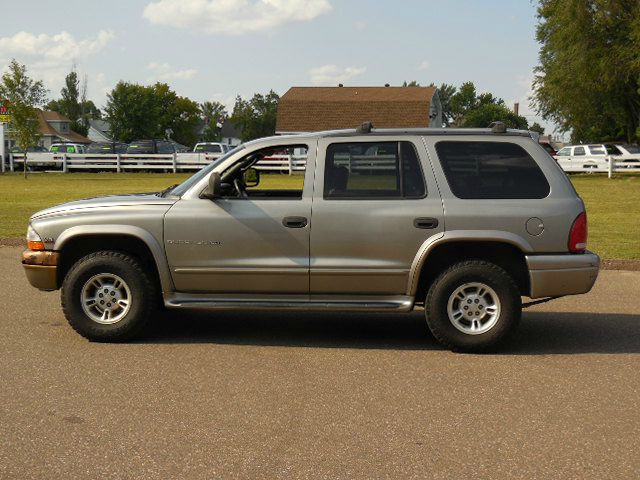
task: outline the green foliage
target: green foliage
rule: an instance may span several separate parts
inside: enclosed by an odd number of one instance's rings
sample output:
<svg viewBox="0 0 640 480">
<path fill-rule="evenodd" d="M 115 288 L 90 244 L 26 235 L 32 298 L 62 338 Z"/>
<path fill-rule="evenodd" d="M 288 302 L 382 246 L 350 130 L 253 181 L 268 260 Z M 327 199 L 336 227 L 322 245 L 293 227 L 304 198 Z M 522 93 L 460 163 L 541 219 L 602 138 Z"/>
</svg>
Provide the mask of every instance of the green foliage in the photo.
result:
<svg viewBox="0 0 640 480">
<path fill-rule="evenodd" d="M 146 86 L 120 81 L 109 94 L 105 111 L 106 120 L 110 127 L 113 137 L 118 140 L 129 142 L 135 139 L 144 139 L 165 137 L 169 131 L 173 140 L 185 145 L 192 145 L 197 141 L 196 130 L 200 117 L 200 109 L 198 104 L 185 97 L 180 97 L 166 84 L 160 83 L 150 86 Z"/>
<path fill-rule="evenodd" d="M 535 132 L 542 136 L 545 132 L 544 127 L 543 127 L 539 124 L 536 122 L 534 122 L 529 128 L 530 131 Z"/>
<path fill-rule="evenodd" d="M 478 93 L 474 83 L 470 81 L 464 83 L 458 88 L 452 85 L 443 83 L 438 89 L 443 111 L 443 121 L 446 126 L 470 128 L 487 128 L 493 121 L 503 121 L 508 128 L 527 129 L 528 125 L 526 118 L 515 114 L 505 104 L 504 100 L 494 96 L 491 92 Z"/>
<path fill-rule="evenodd" d="M 0 83 L 0 98 L 9 100 L 11 117 L 11 134 L 22 151 L 26 152 L 28 148 L 37 145 L 40 135 L 37 108 L 45 102 L 46 96 L 46 90 L 43 85 L 42 81 L 35 81 L 28 76 L 26 66 L 18 63 L 14 58 L 10 64 L 8 70 L 2 76 Z M 25 168 L 25 178 L 26 176 L 26 162 L 24 162 Z"/>
<path fill-rule="evenodd" d="M 418 87 L 421 85 L 415 80 L 409 81 L 411 82 L 404 81 L 402 87 Z"/>
<path fill-rule="evenodd" d="M 86 100 L 84 93 L 81 93 L 80 82 L 78 75 L 74 67 L 65 78 L 65 85 L 61 90 L 61 98 L 56 100 L 52 100 L 47 103 L 45 107 L 48 110 L 57 112 L 65 116 L 71 120 L 71 130 L 85 136 L 88 134 L 89 119 L 101 118 L 101 112 L 91 100 Z M 86 92 L 86 77 L 82 90 Z"/>
<path fill-rule="evenodd" d="M 503 122 L 508 128 L 521 129 L 527 130 L 528 124 L 526 118 L 517 115 L 502 103 L 493 103 L 492 102 L 480 104 L 465 114 L 460 126 L 466 128 L 487 128 L 492 122 L 499 121 Z"/>
<path fill-rule="evenodd" d="M 275 134 L 276 119 L 279 96 L 271 90 L 267 95 L 255 94 L 251 100 L 244 100 L 241 96 L 236 97 L 236 101 L 231 119 L 240 131 L 241 140 L 246 141 Z"/>
<path fill-rule="evenodd" d="M 640 4 L 637 0 L 539 0 L 537 38 L 541 45 L 539 64 L 534 82 L 533 105 L 544 118 L 552 120 L 559 125 L 562 131 L 572 131 L 572 142 L 590 142 L 616 140 L 632 141 L 638 137 L 640 106 Z"/>
<path fill-rule="evenodd" d="M 453 114 L 451 105 L 451 101 L 453 97 L 457 92 L 457 88 L 451 84 L 442 83 L 438 88 L 438 95 L 441 103 L 443 122 L 443 126 L 447 127 L 448 126 L 453 123 Z M 429 86 L 435 86 L 433 83 Z"/>
<path fill-rule="evenodd" d="M 226 108 L 222 103 L 215 101 L 206 101 L 200 105 L 204 121 L 206 125 L 203 134 L 203 141 L 216 142 L 220 141 L 221 137 L 221 127 L 219 126 L 227 116 Z"/>
</svg>

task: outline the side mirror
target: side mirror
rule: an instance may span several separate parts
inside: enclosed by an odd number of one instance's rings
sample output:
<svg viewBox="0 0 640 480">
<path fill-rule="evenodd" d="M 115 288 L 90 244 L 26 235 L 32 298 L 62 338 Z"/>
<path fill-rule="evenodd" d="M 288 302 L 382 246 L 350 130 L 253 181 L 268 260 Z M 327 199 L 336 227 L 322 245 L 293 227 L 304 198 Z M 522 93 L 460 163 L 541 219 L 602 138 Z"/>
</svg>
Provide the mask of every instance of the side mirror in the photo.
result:
<svg viewBox="0 0 640 480">
<path fill-rule="evenodd" d="M 246 187 L 256 187 L 260 182 L 260 174 L 258 170 L 254 168 L 250 168 L 245 170 L 243 174 L 243 182 Z"/>
<path fill-rule="evenodd" d="M 214 199 L 220 197 L 221 193 L 221 176 L 219 172 L 213 172 L 209 177 L 208 181 L 208 185 L 207 189 L 203 193 L 203 198 Z"/>
</svg>

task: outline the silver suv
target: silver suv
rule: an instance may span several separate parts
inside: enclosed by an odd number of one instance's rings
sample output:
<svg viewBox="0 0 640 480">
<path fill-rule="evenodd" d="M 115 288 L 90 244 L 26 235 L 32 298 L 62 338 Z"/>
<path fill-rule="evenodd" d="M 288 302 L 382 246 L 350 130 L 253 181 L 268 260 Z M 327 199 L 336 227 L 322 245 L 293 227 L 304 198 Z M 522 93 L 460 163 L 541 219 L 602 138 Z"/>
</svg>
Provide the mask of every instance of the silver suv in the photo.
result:
<svg viewBox="0 0 640 480">
<path fill-rule="evenodd" d="M 156 308 L 228 310 L 249 309 L 404 312 L 424 307 L 428 328 L 444 346 L 463 352 L 491 349 L 513 332 L 521 317 L 522 297 L 542 299 L 589 292 L 597 277 L 600 258 L 586 250 L 587 222 L 584 205 L 559 165 L 526 132 L 506 130 L 501 124 L 491 129 L 441 129 L 373 130 L 366 124 L 357 129 L 260 139 L 241 145 L 179 185 L 157 193 L 114 196 L 76 201 L 39 212 L 31 216 L 23 262 L 30 284 L 42 290 L 62 289 L 62 306 L 69 323 L 80 334 L 93 341 L 123 341 L 140 333 Z M 259 172 L 260 160 L 281 155 L 304 166 L 302 173 L 287 176 Z"/>
</svg>

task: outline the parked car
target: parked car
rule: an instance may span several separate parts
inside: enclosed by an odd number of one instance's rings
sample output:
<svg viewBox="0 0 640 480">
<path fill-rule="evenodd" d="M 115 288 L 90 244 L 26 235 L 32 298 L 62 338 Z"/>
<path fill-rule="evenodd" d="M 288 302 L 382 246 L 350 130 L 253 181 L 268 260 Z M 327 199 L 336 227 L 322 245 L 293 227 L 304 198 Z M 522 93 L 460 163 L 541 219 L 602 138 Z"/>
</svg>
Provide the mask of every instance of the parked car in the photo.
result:
<svg viewBox="0 0 640 480">
<path fill-rule="evenodd" d="M 611 152 L 612 157 L 614 161 L 623 163 L 640 162 L 640 146 L 634 145 L 607 145 L 607 149 Z"/>
<path fill-rule="evenodd" d="M 586 170 L 584 169 L 596 170 L 598 169 L 603 170 L 607 170 L 610 155 L 605 145 L 599 145 L 584 145 L 566 146 L 559 150 L 554 157 L 562 169 L 567 172 L 578 172 Z"/>
<path fill-rule="evenodd" d="M 122 154 L 126 153 L 129 144 L 118 142 L 95 142 L 91 144 L 86 148 L 86 154 Z"/>
<path fill-rule="evenodd" d="M 48 152 L 55 153 L 59 153 L 80 154 L 85 152 L 85 145 L 76 143 L 59 142 L 61 143 L 53 143 L 50 147 Z"/>
<path fill-rule="evenodd" d="M 39 145 L 37 146 L 28 147 L 27 152 L 28 153 L 34 153 L 32 152 L 41 153 L 49 151 L 44 147 Z M 10 149 L 10 153 L 15 154 L 22 154 L 25 152 L 17 146 L 14 146 Z"/>
<path fill-rule="evenodd" d="M 193 151 L 195 153 L 211 153 L 216 154 L 216 153 L 220 154 L 225 153 L 228 151 L 227 145 L 221 143 L 209 142 L 200 142 L 195 145 Z"/>
<path fill-rule="evenodd" d="M 125 153 L 132 155 L 139 154 L 170 154 L 177 153 L 176 147 L 171 141 L 160 139 L 154 139 L 150 140 L 135 140 L 130 143 Z"/>
<path fill-rule="evenodd" d="M 62 308 L 71 326 L 80 334 L 93 341 L 123 341 L 141 333 L 159 302 L 168 309 L 251 310 L 277 309 L 296 310 L 405 312 L 424 307 L 428 327 L 442 345 L 460 351 L 482 351 L 496 347 L 513 333 L 521 317 L 522 297 L 544 300 L 589 292 L 598 276 L 599 257 L 587 250 L 587 218 L 584 204 L 565 175 L 525 131 L 508 130 L 500 123 L 489 129 L 405 129 L 375 130 L 368 123 L 357 129 L 258 139 L 247 143 L 221 157 L 179 185 L 154 194 L 112 196 L 75 201 L 38 212 L 30 218 L 22 261 L 30 284 L 42 290 L 61 289 Z M 307 154 L 305 175 L 287 178 L 299 183 L 283 190 L 263 183 L 255 164 L 277 151 L 292 152 L 297 149 Z"/>
<path fill-rule="evenodd" d="M 19 169 L 23 168 L 23 164 L 22 155 L 25 153 L 17 146 L 13 146 L 7 153 L 14 156 L 13 162 L 14 166 L 14 169 L 18 168 Z M 39 145 L 35 146 L 27 148 L 27 154 L 32 153 L 45 153 L 49 151 L 46 148 Z M 29 170 L 30 169 L 38 167 L 42 167 L 44 162 L 39 162 L 36 164 L 29 162 L 28 163 Z M 5 160 L 8 166 L 9 161 L 9 157 L 8 154 Z M 19 158 L 15 158 L 16 155 Z"/>
</svg>

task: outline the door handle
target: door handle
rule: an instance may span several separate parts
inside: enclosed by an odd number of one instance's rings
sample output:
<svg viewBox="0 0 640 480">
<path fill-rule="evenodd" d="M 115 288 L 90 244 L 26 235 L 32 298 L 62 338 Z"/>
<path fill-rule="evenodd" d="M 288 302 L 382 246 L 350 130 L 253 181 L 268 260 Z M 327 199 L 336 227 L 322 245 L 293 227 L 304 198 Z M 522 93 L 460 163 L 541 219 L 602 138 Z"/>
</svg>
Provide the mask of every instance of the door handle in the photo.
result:
<svg viewBox="0 0 640 480">
<path fill-rule="evenodd" d="M 427 217 L 425 218 L 415 218 L 414 221 L 414 225 L 416 228 L 423 229 L 436 229 L 439 224 L 439 223 L 438 219 L 434 218 Z"/>
<path fill-rule="evenodd" d="M 292 216 L 282 218 L 282 223 L 285 227 L 290 228 L 303 228 L 307 225 L 308 221 L 306 217 Z"/>
</svg>

